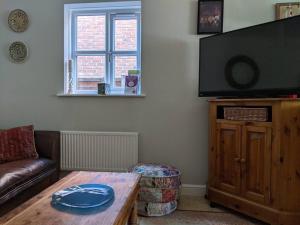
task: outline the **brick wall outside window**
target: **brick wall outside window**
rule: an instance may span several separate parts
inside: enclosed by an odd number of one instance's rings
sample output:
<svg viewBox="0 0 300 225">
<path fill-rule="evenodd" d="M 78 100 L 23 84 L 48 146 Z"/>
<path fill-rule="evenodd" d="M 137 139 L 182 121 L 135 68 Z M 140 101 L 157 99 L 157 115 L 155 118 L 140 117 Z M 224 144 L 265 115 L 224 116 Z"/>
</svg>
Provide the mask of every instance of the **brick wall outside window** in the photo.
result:
<svg viewBox="0 0 300 225">
<path fill-rule="evenodd" d="M 137 21 L 132 19 L 128 20 L 116 20 L 115 23 L 115 50 L 135 51 L 137 46 L 136 44 L 137 38 L 137 31 L 136 33 L 137 25 Z"/>
<path fill-rule="evenodd" d="M 105 20 L 106 22 L 105 16 L 78 16 L 77 19 L 77 49 L 80 50 L 105 50 L 105 37 L 106 33 L 105 28 Z"/>
<path fill-rule="evenodd" d="M 86 50 L 90 51 L 95 50 L 100 50 L 105 51 L 105 37 L 106 33 L 105 26 L 105 16 L 77 16 L 77 37 L 76 44 L 78 50 Z M 77 59 L 77 73 L 78 79 L 77 84 L 78 88 L 82 90 L 87 89 L 93 90 L 97 89 L 97 83 L 104 81 L 105 75 L 105 55 L 101 56 L 79 56 Z M 137 21 L 133 19 L 126 20 L 115 20 L 115 50 L 120 51 L 136 51 L 137 35 Z M 135 56 L 115 56 L 115 86 L 121 86 L 121 75 L 127 75 L 127 71 L 131 69 L 136 69 L 137 61 Z"/>
</svg>

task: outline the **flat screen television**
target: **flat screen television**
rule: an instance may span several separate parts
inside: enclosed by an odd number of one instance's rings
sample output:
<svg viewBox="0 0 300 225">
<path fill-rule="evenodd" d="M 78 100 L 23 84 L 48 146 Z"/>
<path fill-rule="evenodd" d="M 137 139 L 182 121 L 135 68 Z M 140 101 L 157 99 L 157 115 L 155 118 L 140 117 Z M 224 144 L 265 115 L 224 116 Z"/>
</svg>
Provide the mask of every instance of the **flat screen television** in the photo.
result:
<svg viewBox="0 0 300 225">
<path fill-rule="evenodd" d="M 300 94 L 300 16 L 290 18 L 276 21 L 228 32 L 200 39 L 199 88 L 199 96 L 232 97 L 277 97 L 281 95 Z"/>
</svg>

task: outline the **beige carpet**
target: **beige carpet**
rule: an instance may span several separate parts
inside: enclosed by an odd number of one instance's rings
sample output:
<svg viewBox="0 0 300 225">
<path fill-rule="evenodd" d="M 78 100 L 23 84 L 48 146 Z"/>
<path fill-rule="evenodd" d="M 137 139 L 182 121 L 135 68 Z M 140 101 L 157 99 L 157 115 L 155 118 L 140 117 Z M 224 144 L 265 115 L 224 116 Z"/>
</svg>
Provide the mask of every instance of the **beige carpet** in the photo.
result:
<svg viewBox="0 0 300 225">
<path fill-rule="evenodd" d="M 219 208 L 210 208 L 208 201 L 202 198 L 193 197 L 189 196 L 183 196 L 180 201 L 178 208 L 178 210 L 171 214 L 163 217 L 140 217 L 140 225 L 264 225 L 264 224 L 254 220 L 252 220 L 239 214 L 235 214 L 232 212 L 225 209 Z"/>
<path fill-rule="evenodd" d="M 224 212 L 224 209 L 219 208 L 221 207 L 212 208 L 210 207 L 209 202 L 204 198 L 192 196 L 184 196 L 180 199 L 177 210 L 188 211 L 192 211 L 211 212 Z"/>
<path fill-rule="evenodd" d="M 202 212 L 182 211 L 176 211 L 170 215 L 162 217 L 153 218 L 146 218 L 142 217 L 140 220 L 140 225 L 258 225 L 259 223 L 252 222 L 243 218 L 239 216 L 227 213 L 212 213 Z"/>
</svg>

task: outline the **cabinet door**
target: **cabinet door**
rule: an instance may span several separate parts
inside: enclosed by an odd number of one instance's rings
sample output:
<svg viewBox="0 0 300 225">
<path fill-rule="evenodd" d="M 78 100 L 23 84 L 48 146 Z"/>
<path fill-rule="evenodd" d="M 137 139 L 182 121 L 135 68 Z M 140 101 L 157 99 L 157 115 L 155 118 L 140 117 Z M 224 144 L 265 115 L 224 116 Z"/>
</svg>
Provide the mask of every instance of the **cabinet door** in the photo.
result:
<svg viewBox="0 0 300 225">
<path fill-rule="evenodd" d="M 218 188 L 229 193 L 236 194 L 240 193 L 240 176 L 241 170 L 240 166 L 241 150 L 241 126 L 233 124 L 219 123 L 217 126 L 217 155 L 216 160 L 217 160 L 216 164 L 217 174 L 217 188 Z"/>
<path fill-rule="evenodd" d="M 248 126 L 244 126 L 243 128 L 242 155 L 241 163 L 242 175 L 242 195 L 248 199 L 259 203 L 263 203 L 268 204 L 270 201 L 270 182 L 271 184 L 270 176 L 271 168 L 270 170 L 271 156 L 271 128 L 264 127 Z"/>
</svg>

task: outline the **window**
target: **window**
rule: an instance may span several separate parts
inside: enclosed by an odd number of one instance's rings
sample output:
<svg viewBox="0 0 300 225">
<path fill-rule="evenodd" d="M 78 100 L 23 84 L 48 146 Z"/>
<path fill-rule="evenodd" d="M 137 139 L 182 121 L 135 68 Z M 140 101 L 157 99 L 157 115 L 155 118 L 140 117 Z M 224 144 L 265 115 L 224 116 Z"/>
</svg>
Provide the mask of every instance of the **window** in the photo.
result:
<svg viewBox="0 0 300 225">
<path fill-rule="evenodd" d="M 86 94 L 97 94 L 97 84 L 101 82 L 110 84 L 111 93 L 118 94 L 124 93 L 124 76 L 128 74 L 128 70 L 141 70 L 141 5 L 140 1 L 126 1 L 122 2 L 109 2 L 95 3 L 65 4 L 65 53 L 64 57 L 65 63 L 65 93 Z"/>
</svg>

